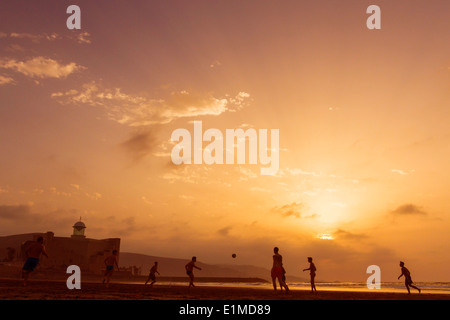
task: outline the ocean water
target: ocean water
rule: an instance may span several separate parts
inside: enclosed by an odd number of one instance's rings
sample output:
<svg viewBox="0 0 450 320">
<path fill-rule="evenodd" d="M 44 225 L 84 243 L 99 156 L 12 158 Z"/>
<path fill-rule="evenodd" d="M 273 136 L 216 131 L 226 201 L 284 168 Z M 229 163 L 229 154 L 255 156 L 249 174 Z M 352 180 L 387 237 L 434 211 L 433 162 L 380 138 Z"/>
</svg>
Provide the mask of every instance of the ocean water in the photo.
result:
<svg viewBox="0 0 450 320">
<path fill-rule="evenodd" d="M 322 282 L 320 283 L 316 283 L 316 289 L 319 290 L 348 291 L 373 292 L 396 292 L 403 293 L 407 292 L 404 283 L 400 282 L 381 282 L 381 289 L 371 289 L 367 288 L 367 284 L 362 282 Z M 413 284 L 422 290 L 421 293 L 450 294 L 450 282 L 419 282 Z M 273 289 L 272 283 L 199 283 L 199 285 L 204 285 L 240 287 L 245 287 L 262 288 Z M 291 290 L 310 290 L 310 283 L 306 282 L 297 282 L 291 283 L 287 282 L 288 285 Z M 418 293 L 415 289 L 411 288 L 411 293 Z"/>
<path fill-rule="evenodd" d="M 366 282 L 316 282 L 316 290 L 350 291 L 367 292 L 394 292 L 403 293 L 407 292 L 403 282 L 381 282 L 381 289 L 368 289 Z M 413 284 L 421 289 L 423 294 L 429 293 L 440 294 L 450 294 L 450 282 L 418 282 Z M 273 290 L 273 287 L 271 283 L 244 283 L 238 282 L 232 283 L 210 282 L 197 282 L 195 286 L 209 286 L 232 287 L 257 288 Z M 288 282 L 289 290 L 310 290 L 310 282 Z M 155 285 L 165 285 L 182 286 L 186 286 L 188 282 L 160 282 Z M 417 293 L 417 290 L 411 288 L 411 293 Z"/>
<path fill-rule="evenodd" d="M 370 292 L 374 291 L 383 292 L 399 292 L 403 293 L 407 292 L 406 288 L 403 282 L 381 282 L 381 289 L 371 289 L 367 288 L 367 284 L 362 282 L 327 282 L 325 283 L 316 283 L 316 288 L 323 290 L 331 290 L 354 291 L 359 291 Z M 413 284 L 421 289 L 422 294 L 423 293 L 450 294 L 450 282 L 418 282 Z M 310 283 L 292 283 L 288 286 L 293 289 L 303 289 L 310 290 Z M 417 290 L 410 288 L 412 293 L 417 293 Z"/>
</svg>

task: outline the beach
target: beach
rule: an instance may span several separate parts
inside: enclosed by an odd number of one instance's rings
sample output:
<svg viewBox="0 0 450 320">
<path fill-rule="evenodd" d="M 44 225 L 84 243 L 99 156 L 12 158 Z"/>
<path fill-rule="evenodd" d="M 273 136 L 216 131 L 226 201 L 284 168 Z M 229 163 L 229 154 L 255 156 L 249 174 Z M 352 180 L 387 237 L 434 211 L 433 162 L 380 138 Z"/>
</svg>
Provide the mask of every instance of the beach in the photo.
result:
<svg viewBox="0 0 450 320">
<path fill-rule="evenodd" d="M 111 283 L 108 289 L 100 283 L 88 282 L 83 282 L 80 290 L 71 290 L 67 289 L 65 281 L 32 280 L 27 287 L 23 287 L 21 281 L 17 279 L 0 279 L 0 300 L 450 300 L 450 294 L 423 293 L 419 294 L 415 292 L 410 295 L 403 293 L 369 292 L 322 290 L 318 286 L 318 292 L 313 294 L 306 290 L 291 290 L 289 294 L 265 288 L 233 287 L 224 286 L 202 285 L 189 289 L 185 286 L 160 283 L 152 287 L 141 284 Z"/>
</svg>

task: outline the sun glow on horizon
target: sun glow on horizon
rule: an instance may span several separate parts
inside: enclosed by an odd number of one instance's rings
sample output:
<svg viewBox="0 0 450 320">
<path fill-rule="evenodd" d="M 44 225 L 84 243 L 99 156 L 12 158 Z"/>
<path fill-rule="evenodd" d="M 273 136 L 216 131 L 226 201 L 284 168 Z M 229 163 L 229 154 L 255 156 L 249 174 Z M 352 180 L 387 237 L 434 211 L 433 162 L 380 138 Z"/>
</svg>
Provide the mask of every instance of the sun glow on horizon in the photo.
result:
<svg viewBox="0 0 450 320">
<path fill-rule="evenodd" d="M 316 236 L 317 239 L 326 240 L 334 240 L 334 237 L 329 233 L 321 233 Z"/>
</svg>

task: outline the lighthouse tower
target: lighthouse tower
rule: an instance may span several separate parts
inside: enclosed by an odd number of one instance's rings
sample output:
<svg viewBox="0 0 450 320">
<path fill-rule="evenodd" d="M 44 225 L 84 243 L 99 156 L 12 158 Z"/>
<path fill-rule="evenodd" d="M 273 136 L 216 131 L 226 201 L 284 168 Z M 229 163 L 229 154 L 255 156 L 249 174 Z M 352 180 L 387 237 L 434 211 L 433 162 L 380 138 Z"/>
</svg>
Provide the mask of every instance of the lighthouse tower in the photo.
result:
<svg viewBox="0 0 450 320">
<path fill-rule="evenodd" d="M 86 238 L 84 234 L 85 234 L 86 225 L 81 221 L 81 217 L 80 220 L 76 222 L 73 226 L 73 233 L 71 237 L 72 238 L 78 238 L 82 239 Z"/>
</svg>

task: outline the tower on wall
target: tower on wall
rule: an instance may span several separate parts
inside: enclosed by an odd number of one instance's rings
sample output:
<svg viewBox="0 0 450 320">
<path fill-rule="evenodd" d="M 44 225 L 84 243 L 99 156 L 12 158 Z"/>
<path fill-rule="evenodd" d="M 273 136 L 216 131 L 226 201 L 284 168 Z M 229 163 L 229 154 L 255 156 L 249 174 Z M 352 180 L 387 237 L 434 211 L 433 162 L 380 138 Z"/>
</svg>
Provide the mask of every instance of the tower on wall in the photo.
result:
<svg viewBox="0 0 450 320">
<path fill-rule="evenodd" d="M 73 226 L 73 233 L 71 237 L 72 238 L 82 238 L 82 239 L 86 238 L 85 233 L 86 225 L 81 221 L 81 217 L 79 222 L 78 220 Z"/>
</svg>

